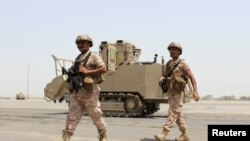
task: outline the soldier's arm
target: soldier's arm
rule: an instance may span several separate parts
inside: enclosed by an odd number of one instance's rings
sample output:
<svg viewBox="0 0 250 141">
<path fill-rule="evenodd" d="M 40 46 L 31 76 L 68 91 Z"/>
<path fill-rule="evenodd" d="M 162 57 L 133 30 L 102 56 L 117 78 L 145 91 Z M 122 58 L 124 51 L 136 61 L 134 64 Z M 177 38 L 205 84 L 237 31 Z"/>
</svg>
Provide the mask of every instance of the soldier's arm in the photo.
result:
<svg viewBox="0 0 250 141">
<path fill-rule="evenodd" d="M 199 101 L 200 98 L 198 93 L 196 80 L 191 70 L 189 68 L 186 72 L 191 81 L 193 88 L 194 91 L 193 96 L 195 100 L 195 101 Z"/>
<path fill-rule="evenodd" d="M 185 73 L 186 74 L 187 74 L 191 81 L 193 88 L 193 97 L 196 102 L 199 101 L 200 98 L 198 93 L 196 80 L 189 66 L 186 62 L 182 61 L 183 65 L 182 68 Z"/>
<path fill-rule="evenodd" d="M 90 59 L 92 62 L 92 64 L 96 66 L 96 69 L 93 69 L 89 70 L 84 67 L 80 67 L 79 69 L 79 73 L 80 72 L 87 75 L 99 75 L 105 73 L 107 70 L 106 66 L 102 59 L 99 55 L 96 54 L 98 53 L 92 53 L 90 57 Z"/>
<path fill-rule="evenodd" d="M 106 65 L 104 64 L 100 66 L 95 69 L 91 70 L 86 69 L 85 67 L 81 67 L 79 68 L 79 72 L 80 72 L 87 75 L 97 75 L 105 73 L 107 70 Z"/>
</svg>

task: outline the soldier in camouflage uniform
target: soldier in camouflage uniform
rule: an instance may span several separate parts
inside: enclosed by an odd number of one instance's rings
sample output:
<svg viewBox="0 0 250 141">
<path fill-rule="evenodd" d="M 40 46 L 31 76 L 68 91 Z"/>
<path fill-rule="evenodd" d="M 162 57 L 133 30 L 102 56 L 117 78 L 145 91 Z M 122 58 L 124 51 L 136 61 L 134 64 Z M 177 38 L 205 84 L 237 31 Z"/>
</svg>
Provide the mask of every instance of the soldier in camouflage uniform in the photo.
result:
<svg viewBox="0 0 250 141">
<path fill-rule="evenodd" d="M 182 108 L 184 99 L 184 92 L 185 86 L 187 82 L 187 79 L 190 78 L 193 87 L 194 93 L 193 92 L 193 97 L 196 102 L 198 101 L 200 97 L 199 97 L 197 89 L 196 81 L 193 74 L 191 70 L 187 64 L 184 60 L 179 58 L 179 57 L 182 53 L 182 48 L 179 43 L 173 42 L 168 46 L 169 53 L 170 51 L 170 56 L 172 59 L 167 62 L 166 68 L 165 75 L 159 78 L 159 82 L 162 82 L 166 78 L 169 85 L 168 86 L 168 91 L 167 89 L 169 105 L 168 117 L 166 123 L 163 127 L 163 129 L 162 133 L 154 135 L 155 138 L 159 141 L 165 141 L 167 135 L 175 123 L 177 124 L 182 134 L 174 140 L 179 141 L 186 141 L 190 140 L 190 137 L 187 130 L 187 126 L 185 123 L 184 117 L 182 112 Z M 166 76 L 171 69 L 173 69 L 171 76 Z"/>
<path fill-rule="evenodd" d="M 105 122 L 102 116 L 102 112 L 100 108 L 99 95 L 99 91 L 100 89 L 97 83 L 98 76 L 106 72 L 106 67 L 103 61 L 100 56 L 96 53 L 92 52 L 89 51 L 89 48 L 93 46 L 93 42 L 91 38 L 87 35 L 79 35 L 76 39 L 76 44 L 78 48 L 81 53 L 80 54 L 76 59 L 75 62 L 81 62 L 87 55 L 87 54 L 91 53 L 86 62 L 86 66 L 83 66 L 83 63 L 77 64 L 80 66 L 73 66 L 79 68 L 78 72 L 88 76 L 88 80 L 82 80 L 85 81 L 89 81 L 83 83 L 87 83 L 89 84 L 84 84 L 84 89 L 87 90 L 87 94 L 79 90 L 73 90 L 73 93 L 70 102 L 69 110 L 66 122 L 66 127 L 63 131 L 63 140 L 65 141 L 69 141 L 81 119 L 84 113 L 84 112 L 88 112 L 94 124 L 97 128 L 99 135 L 99 141 L 108 141 L 107 134 L 107 127 Z"/>
</svg>

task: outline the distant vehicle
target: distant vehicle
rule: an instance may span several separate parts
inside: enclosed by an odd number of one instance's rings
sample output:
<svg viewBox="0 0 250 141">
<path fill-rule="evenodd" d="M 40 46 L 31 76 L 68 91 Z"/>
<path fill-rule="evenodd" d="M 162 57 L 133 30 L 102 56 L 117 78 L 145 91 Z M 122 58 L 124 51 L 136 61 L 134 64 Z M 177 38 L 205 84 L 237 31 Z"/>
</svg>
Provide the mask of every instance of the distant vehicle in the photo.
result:
<svg viewBox="0 0 250 141">
<path fill-rule="evenodd" d="M 16 100 L 25 100 L 26 98 L 24 94 L 20 92 L 21 93 L 16 94 Z"/>
<path fill-rule="evenodd" d="M 105 81 L 100 84 L 101 89 L 99 98 L 101 102 L 101 108 L 105 116 L 122 117 L 147 116 L 146 115 L 152 114 L 159 110 L 160 103 L 167 103 L 168 101 L 166 94 L 163 93 L 158 83 L 158 79 L 162 74 L 164 70 L 164 59 L 162 59 L 161 64 L 157 62 L 157 53 L 152 61 L 144 62 L 139 62 L 139 57 L 141 54 L 141 49 L 136 48 L 133 44 L 118 39 L 116 43 L 110 43 L 106 41 L 101 42 L 99 49 L 99 53 L 101 56 L 107 67 L 108 72 L 104 74 Z M 189 102 L 193 91 L 189 80 L 185 90 L 186 98 L 184 102 Z M 53 57 L 56 65 L 57 63 L 60 59 Z M 56 66 L 56 72 L 58 72 L 58 67 Z M 66 60 L 65 58 L 60 60 Z M 70 62 L 73 64 L 73 61 Z"/>
</svg>

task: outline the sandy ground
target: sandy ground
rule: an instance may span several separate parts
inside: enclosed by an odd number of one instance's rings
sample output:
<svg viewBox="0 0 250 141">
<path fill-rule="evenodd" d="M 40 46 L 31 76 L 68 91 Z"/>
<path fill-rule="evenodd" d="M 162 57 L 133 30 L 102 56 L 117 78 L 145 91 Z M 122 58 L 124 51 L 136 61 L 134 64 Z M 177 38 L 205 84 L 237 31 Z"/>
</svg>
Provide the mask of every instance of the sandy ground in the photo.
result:
<svg viewBox="0 0 250 141">
<path fill-rule="evenodd" d="M 61 131 L 64 127 L 67 114 L 67 103 L 57 103 L 49 102 L 40 99 L 32 100 L 19 101 L 12 99 L 8 100 L 0 100 L 0 140 L 7 141 L 57 141 L 57 139 L 61 137 Z M 250 124 L 250 101 L 201 101 L 197 103 L 192 101 L 193 102 L 185 104 L 183 109 L 186 122 L 188 126 L 192 141 L 207 141 L 207 124 Z M 111 141 L 154 141 L 153 134 L 160 132 L 162 125 L 166 122 L 168 104 L 162 104 L 159 111 L 153 115 L 145 118 L 121 118 L 105 117 L 105 120 L 108 126 L 108 134 Z M 76 131 L 71 141 L 97 141 L 97 132 L 95 127 L 89 117 L 83 117 L 83 118 Z M 179 136 L 180 132 L 178 130 L 177 126 L 175 126 L 169 135 L 167 141 L 174 141 L 175 137 Z"/>
</svg>

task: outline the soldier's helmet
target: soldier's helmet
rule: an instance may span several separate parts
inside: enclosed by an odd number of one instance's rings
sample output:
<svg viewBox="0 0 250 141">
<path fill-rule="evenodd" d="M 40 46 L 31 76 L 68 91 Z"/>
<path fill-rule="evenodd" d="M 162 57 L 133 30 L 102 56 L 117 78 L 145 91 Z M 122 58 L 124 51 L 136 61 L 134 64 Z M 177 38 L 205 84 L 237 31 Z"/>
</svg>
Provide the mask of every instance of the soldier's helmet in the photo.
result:
<svg viewBox="0 0 250 141">
<path fill-rule="evenodd" d="M 86 40 L 86 41 L 90 42 L 90 47 L 94 46 L 93 45 L 93 42 L 91 38 L 89 38 L 91 37 L 85 34 L 81 34 L 83 35 L 78 35 L 75 41 L 75 43 L 79 42 L 80 41 Z"/>
<path fill-rule="evenodd" d="M 182 53 L 182 49 L 181 45 L 177 42 L 171 42 L 168 47 L 168 51 L 169 49 L 175 47 L 173 48 L 178 48 L 180 51 L 180 56 Z"/>
</svg>

